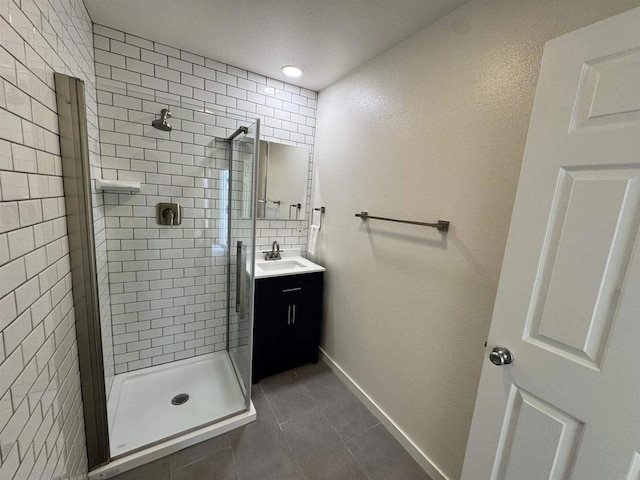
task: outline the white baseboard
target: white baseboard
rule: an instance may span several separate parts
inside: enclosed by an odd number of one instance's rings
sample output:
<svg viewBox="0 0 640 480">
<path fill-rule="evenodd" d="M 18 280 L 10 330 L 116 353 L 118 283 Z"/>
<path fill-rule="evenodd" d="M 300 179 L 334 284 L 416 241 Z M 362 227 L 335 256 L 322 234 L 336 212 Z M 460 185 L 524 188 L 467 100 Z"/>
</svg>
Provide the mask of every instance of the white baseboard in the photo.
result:
<svg viewBox="0 0 640 480">
<path fill-rule="evenodd" d="M 428 457 L 406 434 L 376 403 L 329 355 L 320 347 L 321 356 L 325 362 L 332 370 L 347 386 L 367 407 L 371 412 L 387 429 L 398 441 L 433 480 L 449 480 L 446 476 Z"/>
</svg>

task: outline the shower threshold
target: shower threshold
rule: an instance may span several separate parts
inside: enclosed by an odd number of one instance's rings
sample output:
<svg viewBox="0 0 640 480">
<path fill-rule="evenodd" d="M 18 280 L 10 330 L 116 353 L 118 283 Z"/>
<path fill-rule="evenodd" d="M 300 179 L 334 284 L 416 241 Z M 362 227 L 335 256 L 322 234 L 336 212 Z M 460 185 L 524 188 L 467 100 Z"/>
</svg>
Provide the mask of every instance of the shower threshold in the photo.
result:
<svg viewBox="0 0 640 480">
<path fill-rule="evenodd" d="M 107 465 L 90 472 L 89 479 L 106 478 L 163 457 L 182 449 L 227 432 L 254 420 L 256 416 L 253 404 L 247 412 L 244 398 L 227 352 L 218 352 L 118 375 L 114 379 L 108 403 L 111 458 L 117 457 Z"/>
</svg>

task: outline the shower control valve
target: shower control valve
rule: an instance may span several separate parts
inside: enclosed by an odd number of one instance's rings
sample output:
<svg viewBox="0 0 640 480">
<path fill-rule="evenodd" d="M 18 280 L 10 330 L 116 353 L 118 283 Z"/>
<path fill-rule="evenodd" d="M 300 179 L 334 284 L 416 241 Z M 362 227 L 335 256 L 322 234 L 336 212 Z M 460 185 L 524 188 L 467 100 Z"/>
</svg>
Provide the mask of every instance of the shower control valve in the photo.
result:
<svg viewBox="0 0 640 480">
<path fill-rule="evenodd" d="M 183 207 L 176 203 L 158 203 L 156 206 L 156 220 L 159 225 L 164 225 L 171 226 L 180 225 L 182 220 L 183 214 Z"/>
</svg>

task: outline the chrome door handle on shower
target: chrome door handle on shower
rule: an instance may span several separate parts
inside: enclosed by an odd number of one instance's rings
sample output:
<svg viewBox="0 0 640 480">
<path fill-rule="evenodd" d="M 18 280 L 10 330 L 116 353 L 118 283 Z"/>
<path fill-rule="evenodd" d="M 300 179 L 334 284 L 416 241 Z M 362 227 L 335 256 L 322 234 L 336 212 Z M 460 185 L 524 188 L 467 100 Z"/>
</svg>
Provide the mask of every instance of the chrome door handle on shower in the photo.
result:
<svg viewBox="0 0 640 480">
<path fill-rule="evenodd" d="M 239 313 L 239 319 L 241 320 L 245 318 L 246 310 L 246 303 L 245 299 L 246 295 L 246 280 L 245 282 L 247 256 L 246 251 L 246 245 L 241 241 L 237 241 L 237 248 L 236 252 L 237 260 L 236 283 L 236 313 Z"/>
</svg>

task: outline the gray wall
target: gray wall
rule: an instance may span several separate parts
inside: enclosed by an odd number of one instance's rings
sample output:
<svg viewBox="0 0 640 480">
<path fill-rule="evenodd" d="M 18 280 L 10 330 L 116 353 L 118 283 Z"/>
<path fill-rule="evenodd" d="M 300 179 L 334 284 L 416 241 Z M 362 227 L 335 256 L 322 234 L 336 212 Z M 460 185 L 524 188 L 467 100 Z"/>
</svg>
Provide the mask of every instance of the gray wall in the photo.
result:
<svg viewBox="0 0 640 480">
<path fill-rule="evenodd" d="M 459 478 L 464 454 L 510 219 L 544 41 L 638 5 L 638 0 L 474 0 L 320 92 L 314 170 L 314 201 L 328 207 L 317 258 L 327 267 L 326 321 L 322 347 L 397 424 L 422 452 L 423 465 L 430 462 L 451 479 Z M 451 229 L 446 236 L 425 228 L 371 221 L 368 228 L 352 215 L 361 209 L 377 215 L 428 221 L 451 220 Z"/>
</svg>

